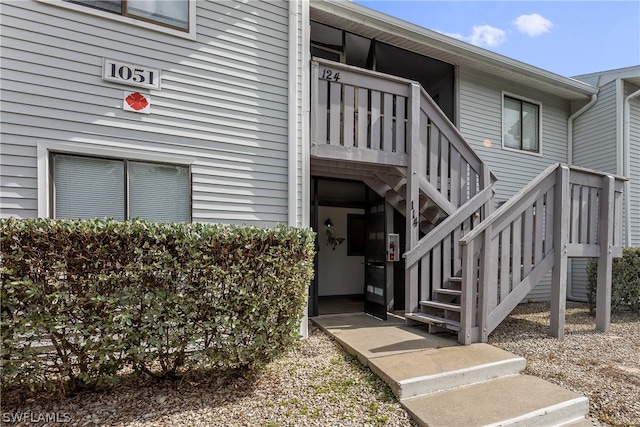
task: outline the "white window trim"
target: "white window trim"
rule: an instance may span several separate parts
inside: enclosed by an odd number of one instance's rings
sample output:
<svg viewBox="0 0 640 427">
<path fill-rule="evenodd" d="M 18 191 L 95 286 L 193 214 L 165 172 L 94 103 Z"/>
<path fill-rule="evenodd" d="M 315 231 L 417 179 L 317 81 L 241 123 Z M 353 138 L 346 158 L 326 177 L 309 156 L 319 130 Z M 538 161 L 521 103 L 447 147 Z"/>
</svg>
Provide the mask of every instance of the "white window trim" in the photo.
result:
<svg viewBox="0 0 640 427">
<path fill-rule="evenodd" d="M 80 12 L 133 25 L 187 39 L 196 40 L 196 6 L 197 0 L 189 0 L 189 31 L 182 31 L 162 26 L 163 25 L 140 20 L 130 17 L 124 16 L 74 3 L 67 2 L 62 0 L 36 0 L 40 2 Z"/>
<path fill-rule="evenodd" d="M 49 189 L 50 187 L 50 168 L 49 155 L 51 152 L 93 157 L 100 157 L 179 165 L 191 167 L 196 161 L 194 157 L 173 154 L 150 152 L 111 146 L 92 145 L 88 143 L 37 141 L 37 183 L 38 205 L 38 217 L 43 218 L 51 218 L 50 206 L 51 196 Z"/>
<path fill-rule="evenodd" d="M 504 91 L 502 91 L 501 98 L 501 109 L 500 113 L 501 123 L 501 135 L 500 137 L 501 143 L 502 150 L 518 153 L 540 157 L 543 155 L 543 106 L 542 102 L 519 95 Z M 536 152 L 513 148 L 505 146 L 504 141 L 505 130 L 504 125 L 504 110 L 505 106 L 504 104 L 505 96 L 530 103 L 538 106 L 539 123 L 538 126 L 538 152 Z"/>
</svg>

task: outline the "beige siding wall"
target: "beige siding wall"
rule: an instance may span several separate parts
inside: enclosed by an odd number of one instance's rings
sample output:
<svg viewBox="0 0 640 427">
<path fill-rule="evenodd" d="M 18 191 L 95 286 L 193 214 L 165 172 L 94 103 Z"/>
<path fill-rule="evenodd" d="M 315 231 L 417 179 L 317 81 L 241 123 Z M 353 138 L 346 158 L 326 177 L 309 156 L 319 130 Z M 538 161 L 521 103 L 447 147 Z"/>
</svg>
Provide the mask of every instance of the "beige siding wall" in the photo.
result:
<svg viewBox="0 0 640 427">
<path fill-rule="evenodd" d="M 288 1 L 197 1 L 197 38 L 192 40 L 38 1 L 30 0 L 3 4 L 2 9 L 2 212 L 3 216 L 34 217 L 38 215 L 38 195 L 43 193 L 37 183 L 37 143 L 52 145 L 72 142 L 82 149 L 113 148 L 140 156 L 161 154 L 192 158 L 193 221 L 251 224 L 265 226 L 288 222 Z M 123 91 L 137 89 L 102 80 L 102 57 L 162 69 L 162 90 L 141 90 L 152 98 L 151 115 L 145 115 L 122 111 Z"/>
</svg>

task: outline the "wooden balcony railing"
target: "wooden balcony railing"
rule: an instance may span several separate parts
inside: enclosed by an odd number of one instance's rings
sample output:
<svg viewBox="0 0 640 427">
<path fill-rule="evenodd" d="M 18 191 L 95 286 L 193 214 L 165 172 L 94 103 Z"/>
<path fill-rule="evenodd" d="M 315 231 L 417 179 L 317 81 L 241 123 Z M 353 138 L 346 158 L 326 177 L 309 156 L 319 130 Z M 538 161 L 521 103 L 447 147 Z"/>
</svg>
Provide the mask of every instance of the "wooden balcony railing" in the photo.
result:
<svg viewBox="0 0 640 427">
<path fill-rule="evenodd" d="M 415 173 L 413 192 L 417 200 L 420 191 L 440 206 L 446 214 L 451 214 L 460 206 L 495 180 L 484 163 L 427 93 L 416 82 L 372 71 L 324 60 L 312 60 L 311 65 L 312 73 L 311 96 L 312 101 L 311 124 L 311 156 L 340 160 L 345 160 L 408 168 Z"/>
</svg>

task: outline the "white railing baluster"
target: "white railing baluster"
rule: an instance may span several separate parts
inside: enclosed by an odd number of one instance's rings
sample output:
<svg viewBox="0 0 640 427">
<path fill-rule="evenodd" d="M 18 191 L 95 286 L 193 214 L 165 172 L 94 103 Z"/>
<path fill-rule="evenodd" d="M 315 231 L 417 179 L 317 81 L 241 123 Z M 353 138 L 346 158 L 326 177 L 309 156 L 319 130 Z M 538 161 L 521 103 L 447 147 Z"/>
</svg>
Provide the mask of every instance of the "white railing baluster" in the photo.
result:
<svg viewBox="0 0 640 427">
<path fill-rule="evenodd" d="M 392 152 L 393 134 L 393 127 L 394 123 L 393 112 L 393 95 L 388 93 L 384 93 L 383 98 L 383 115 L 384 113 L 382 124 L 383 129 L 382 136 L 381 151 Z"/>
<path fill-rule="evenodd" d="M 406 107 L 405 109 L 406 97 L 396 96 L 396 105 L 395 128 L 396 135 L 395 138 L 395 151 L 400 153 L 404 153 L 406 149 L 405 139 L 406 117 Z"/>
<path fill-rule="evenodd" d="M 355 140 L 355 110 L 354 106 L 355 100 L 355 88 L 350 85 L 344 85 L 343 104 L 343 145 L 346 147 L 350 147 L 354 146 Z"/>
<path fill-rule="evenodd" d="M 329 143 L 332 145 L 342 145 L 341 136 L 341 117 L 342 99 L 341 95 L 342 89 L 342 85 L 330 81 L 329 86 L 329 107 L 330 111 L 329 116 Z"/>
<path fill-rule="evenodd" d="M 522 249 L 523 245 L 522 236 L 522 222 L 521 217 L 517 217 L 512 223 L 512 236 L 513 241 L 512 256 L 512 277 L 513 287 L 520 283 L 522 275 Z"/>
<path fill-rule="evenodd" d="M 363 88 L 357 88 L 357 106 L 358 122 L 357 126 L 358 132 L 357 143 L 357 147 L 362 148 L 367 148 L 368 123 L 369 119 L 368 114 L 368 91 Z"/>
<path fill-rule="evenodd" d="M 370 109 L 370 121 L 369 130 L 370 134 L 369 147 L 370 149 L 380 151 L 381 149 L 381 92 L 372 90 L 370 93 L 371 100 Z"/>
<path fill-rule="evenodd" d="M 535 201 L 535 208 L 534 227 L 535 231 L 534 248 L 533 264 L 536 265 L 542 261 L 543 257 L 543 249 L 542 244 L 544 237 L 543 218 L 544 220 L 544 193 Z"/>
</svg>

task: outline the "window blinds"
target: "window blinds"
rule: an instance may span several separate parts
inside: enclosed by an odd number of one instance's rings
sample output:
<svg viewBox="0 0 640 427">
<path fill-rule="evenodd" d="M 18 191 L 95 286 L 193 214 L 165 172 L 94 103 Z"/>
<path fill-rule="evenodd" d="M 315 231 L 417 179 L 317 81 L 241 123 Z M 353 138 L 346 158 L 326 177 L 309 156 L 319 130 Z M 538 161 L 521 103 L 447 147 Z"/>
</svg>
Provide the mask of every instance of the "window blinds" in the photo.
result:
<svg viewBox="0 0 640 427">
<path fill-rule="evenodd" d="M 55 218 L 61 218 L 82 219 L 110 217 L 121 220 L 125 219 L 125 200 L 124 161 L 64 155 L 55 155 Z"/>
</svg>

